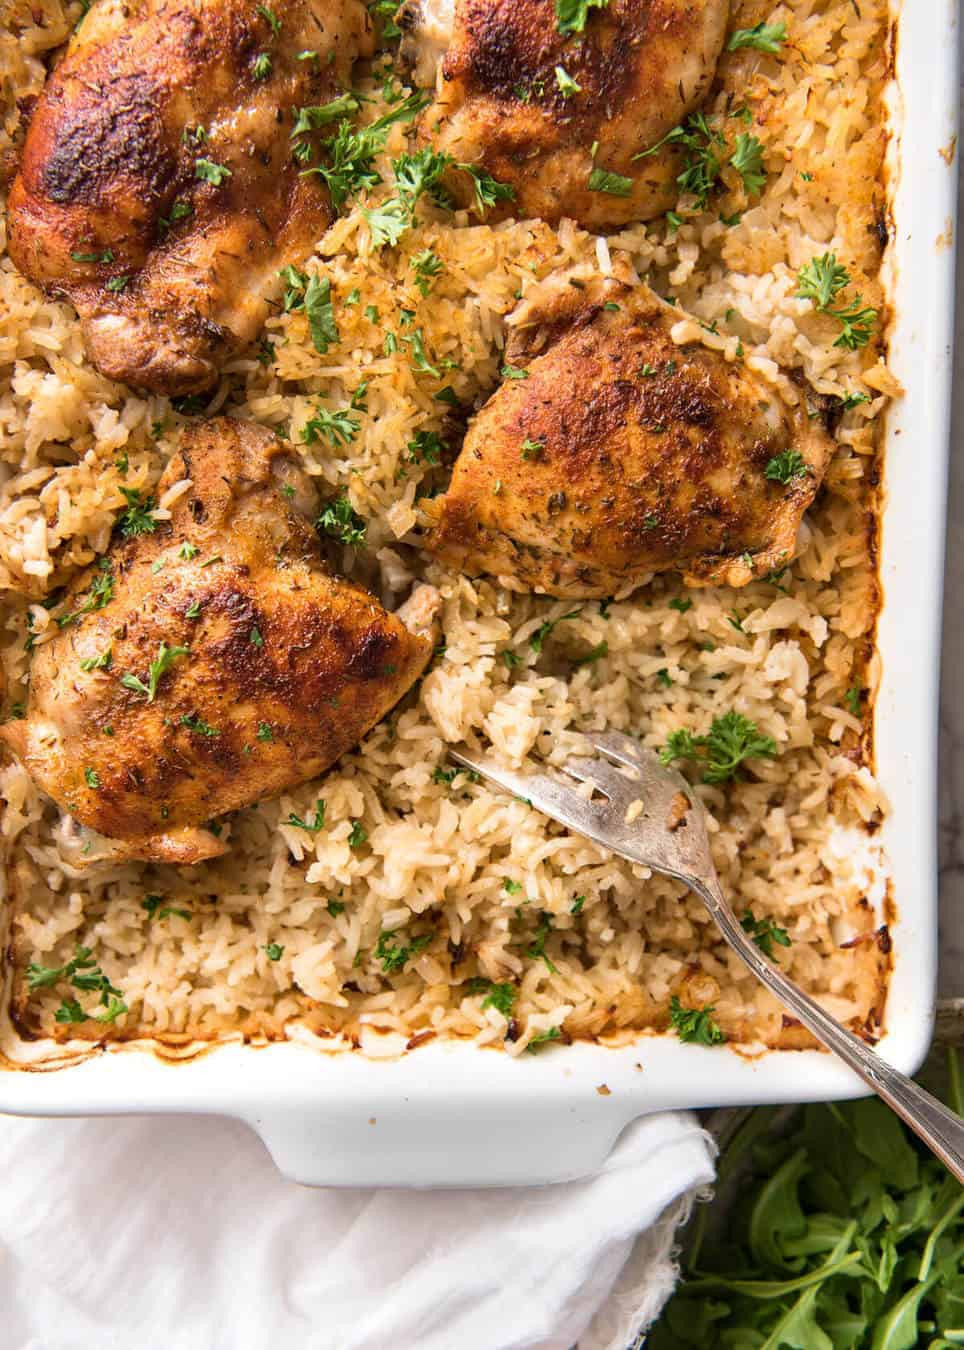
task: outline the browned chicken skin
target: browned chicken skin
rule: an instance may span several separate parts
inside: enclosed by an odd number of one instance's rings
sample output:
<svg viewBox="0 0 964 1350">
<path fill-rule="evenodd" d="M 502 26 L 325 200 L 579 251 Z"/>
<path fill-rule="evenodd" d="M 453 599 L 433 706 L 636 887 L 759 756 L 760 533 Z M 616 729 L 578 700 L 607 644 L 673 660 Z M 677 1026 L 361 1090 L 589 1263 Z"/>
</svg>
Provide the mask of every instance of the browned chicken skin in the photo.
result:
<svg viewBox="0 0 964 1350">
<path fill-rule="evenodd" d="M 218 419 L 188 430 L 159 484 L 159 492 L 189 476 L 194 484 L 172 507 L 172 519 L 152 533 L 115 541 L 105 561 L 87 570 L 69 591 L 61 617 L 79 614 L 34 656 L 27 719 L 0 727 L 0 736 L 19 755 L 39 785 L 82 824 L 123 843 L 119 856 L 188 863 L 225 851 L 203 822 L 315 777 L 360 739 L 407 691 L 429 660 L 435 592 L 425 586 L 413 595 L 406 613 L 390 614 L 368 592 L 325 571 L 306 510 L 312 510 L 312 486 L 275 436 L 252 424 Z M 114 593 L 101 608 L 91 607 L 107 576 Z"/>
<path fill-rule="evenodd" d="M 332 221 L 331 201 L 316 176 L 301 178 L 290 140 L 295 108 L 327 103 L 349 84 L 354 59 L 371 51 L 370 23 L 362 0 L 273 0 L 270 8 L 248 0 L 97 0 L 50 78 L 31 118 L 19 173 L 9 197 L 9 251 L 19 269 L 33 281 L 71 300 L 80 315 L 91 359 L 107 376 L 162 393 L 181 394 L 208 389 L 231 352 L 256 338 L 267 312 L 265 297 L 281 267 L 304 258 Z"/>
<path fill-rule="evenodd" d="M 553 221 L 569 216 L 590 229 L 608 229 L 651 218 L 674 206 L 678 196 L 679 155 L 671 145 L 638 160 L 703 101 L 714 75 L 729 19 L 730 0 L 617 0 L 589 12 L 584 34 L 558 32 L 554 0 L 409 0 L 400 20 L 409 30 L 403 45 L 421 83 L 436 87 L 436 99 L 419 120 L 422 139 L 458 161 L 478 165 L 515 190 L 515 198 L 499 207 L 499 214 Z M 623 196 L 589 184 L 593 169 L 633 180 Z M 462 206 L 471 204 L 473 184 L 465 173 L 453 173 L 447 186 Z"/>
<path fill-rule="evenodd" d="M 647 286 L 600 280 L 564 284 L 556 294 L 522 308 L 505 356 L 508 366 L 529 372 L 527 378 L 506 379 L 469 426 L 448 491 L 425 507 L 433 526 L 426 545 L 447 563 L 471 574 L 495 574 L 508 586 L 570 597 L 605 596 L 640 584 L 659 571 L 680 570 L 689 583 L 743 585 L 794 557 L 801 517 L 815 495 L 833 450 L 833 441 L 809 414 L 804 398 L 794 407 L 761 377 L 697 342 L 676 345 L 670 331 L 685 315 L 661 301 Z"/>
</svg>

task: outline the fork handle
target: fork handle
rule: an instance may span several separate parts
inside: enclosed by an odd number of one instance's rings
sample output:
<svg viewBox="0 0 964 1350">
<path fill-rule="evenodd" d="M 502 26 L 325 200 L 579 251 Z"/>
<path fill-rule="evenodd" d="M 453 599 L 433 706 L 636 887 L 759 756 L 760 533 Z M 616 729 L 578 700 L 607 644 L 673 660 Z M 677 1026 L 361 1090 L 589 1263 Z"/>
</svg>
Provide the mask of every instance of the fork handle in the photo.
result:
<svg viewBox="0 0 964 1350">
<path fill-rule="evenodd" d="M 711 882 L 685 878 L 704 901 L 729 945 L 753 972 L 822 1044 L 843 1060 L 923 1141 L 957 1179 L 964 1185 L 964 1120 L 909 1078 L 882 1059 L 863 1041 L 844 1027 L 770 962 L 743 929 L 724 897 L 715 878 Z"/>
</svg>

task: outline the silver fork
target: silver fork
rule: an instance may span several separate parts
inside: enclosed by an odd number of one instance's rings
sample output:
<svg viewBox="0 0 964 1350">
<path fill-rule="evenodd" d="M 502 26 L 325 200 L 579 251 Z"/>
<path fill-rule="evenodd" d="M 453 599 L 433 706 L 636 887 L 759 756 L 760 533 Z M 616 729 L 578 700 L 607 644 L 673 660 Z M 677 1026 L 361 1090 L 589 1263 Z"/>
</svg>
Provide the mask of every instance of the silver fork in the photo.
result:
<svg viewBox="0 0 964 1350">
<path fill-rule="evenodd" d="M 463 746 L 448 748 L 453 760 L 523 799 L 548 816 L 623 857 L 683 882 L 702 900 L 730 947 L 813 1035 L 860 1076 L 928 1146 L 960 1182 L 964 1183 L 964 1121 L 905 1075 L 893 1068 L 792 982 L 761 950 L 744 930 L 724 896 L 712 861 L 702 804 L 682 775 L 661 763 L 657 755 L 622 733 L 585 733 L 597 756 L 571 759 L 562 768 L 573 780 L 591 782 L 604 799 L 586 799 L 564 783 L 546 773 L 507 770 Z M 627 813 L 636 801 L 643 807 L 628 824 Z"/>
</svg>

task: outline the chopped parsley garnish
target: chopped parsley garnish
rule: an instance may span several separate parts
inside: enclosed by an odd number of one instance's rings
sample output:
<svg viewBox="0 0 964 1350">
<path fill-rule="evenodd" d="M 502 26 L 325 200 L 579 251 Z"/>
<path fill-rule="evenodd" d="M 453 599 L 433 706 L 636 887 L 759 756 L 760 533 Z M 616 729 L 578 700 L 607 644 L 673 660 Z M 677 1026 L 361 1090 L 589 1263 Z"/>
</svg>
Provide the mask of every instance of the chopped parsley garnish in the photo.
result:
<svg viewBox="0 0 964 1350">
<path fill-rule="evenodd" d="M 142 501 L 140 490 L 121 487 L 120 491 L 127 501 L 128 507 L 119 518 L 118 525 L 121 533 L 127 538 L 156 532 L 157 522 L 151 513 L 156 504 L 152 495 Z"/>
<path fill-rule="evenodd" d="M 201 156 L 195 162 L 195 178 L 219 187 L 224 181 L 232 176 L 231 170 L 225 166 L 214 162 Z"/>
<path fill-rule="evenodd" d="M 529 373 L 528 369 L 516 367 L 506 364 L 501 367 L 500 374 L 503 379 L 512 380 L 525 380 L 529 378 Z"/>
<path fill-rule="evenodd" d="M 77 990 L 100 993 L 100 1004 L 106 1011 L 89 1015 L 83 1011 L 76 999 L 64 999 L 54 1018 L 60 1022 L 79 1022 L 90 1018 L 104 1022 L 112 1022 L 128 1009 L 121 998 L 121 991 L 112 985 L 93 957 L 90 948 L 77 943 L 73 958 L 61 967 L 46 967 L 31 963 L 27 968 L 27 981 L 30 992 L 51 986 L 66 980 Z"/>
<path fill-rule="evenodd" d="M 557 969 L 545 951 L 546 941 L 553 928 L 553 919 L 551 914 L 545 911 L 540 911 L 539 922 L 531 943 L 526 949 L 526 956 L 533 960 L 542 959 L 550 973 L 556 973 Z"/>
<path fill-rule="evenodd" d="M 172 906 L 164 905 L 164 896 L 156 894 L 149 894 L 142 902 L 142 907 L 147 913 L 150 918 L 159 921 L 171 916 L 177 916 L 189 921 L 192 916 L 189 910 Z"/>
<path fill-rule="evenodd" d="M 108 647 L 96 657 L 86 658 L 80 661 L 80 670 L 86 673 L 99 669 L 110 669 L 112 662 L 112 649 Z"/>
<path fill-rule="evenodd" d="M 778 53 L 787 36 L 786 25 L 782 21 L 771 25 L 761 22 L 748 29 L 738 29 L 732 33 L 725 49 L 730 52 L 743 48 L 750 48 L 774 54 Z"/>
<path fill-rule="evenodd" d="M 740 133 L 737 137 L 733 153 L 730 162 L 733 168 L 739 173 L 748 194 L 755 195 L 761 192 L 766 181 L 766 172 L 763 165 L 763 145 L 757 137 L 747 133 Z"/>
<path fill-rule="evenodd" d="M 269 78 L 272 70 L 272 63 L 271 56 L 265 52 L 260 52 L 257 56 L 252 68 L 252 77 L 257 81 L 263 81 Z"/>
<path fill-rule="evenodd" d="M 415 283 L 423 298 L 427 296 L 431 287 L 433 280 L 443 272 L 443 264 L 436 254 L 430 249 L 426 249 L 411 257 L 411 265 L 415 278 Z"/>
<path fill-rule="evenodd" d="M 374 953 L 375 959 L 380 960 L 385 974 L 401 972 L 407 964 L 425 949 L 432 941 L 432 934 L 415 937 L 406 945 L 401 945 L 392 940 L 398 930 L 388 930 L 380 932 Z"/>
<path fill-rule="evenodd" d="M 467 982 L 468 992 L 471 996 L 484 995 L 481 1007 L 482 1012 L 491 1006 L 507 1019 L 511 1017 L 518 993 L 517 987 L 510 982 L 495 983 L 483 977 L 475 977 Z"/>
<path fill-rule="evenodd" d="M 264 949 L 269 960 L 276 963 L 282 956 L 285 950 L 284 946 L 274 942 L 266 944 Z"/>
<path fill-rule="evenodd" d="M 329 162 L 301 171 L 307 174 L 318 173 L 327 184 L 334 208 L 339 211 L 351 195 L 361 190 L 375 186 L 379 181 L 379 176 L 374 167 L 374 158 L 384 148 L 389 128 L 397 122 L 412 120 L 428 101 L 425 93 L 419 92 L 406 98 L 396 107 L 366 127 L 354 129 L 348 120 L 341 119 L 334 135 L 326 147 Z"/>
<path fill-rule="evenodd" d="M 675 610 L 681 614 L 685 614 L 693 605 L 693 600 L 686 598 L 675 597 L 669 601 L 669 608 Z"/>
<path fill-rule="evenodd" d="M 555 0 L 555 7 L 556 25 L 558 32 L 565 34 L 576 33 L 583 33 L 585 29 L 590 9 L 605 9 L 608 5 L 610 0 Z"/>
<path fill-rule="evenodd" d="M 507 877 L 503 879 L 503 887 L 506 892 L 511 895 L 520 894 L 523 888 L 521 884 Z"/>
<path fill-rule="evenodd" d="M 325 820 L 325 800 L 318 798 L 315 804 L 315 812 L 313 820 L 304 819 L 291 812 L 283 823 L 310 833 L 317 833 L 323 828 Z"/>
<path fill-rule="evenodd" d="M 676 179 L 682 193 L 693 194 L 701 210 L 706 208 L 711 194 L 717 187 L 724 162 L 722 155 L 726 141 L 720 131 L 710 125 L 702 111 L 691 114 L 680 126 L 673 129 L 654 145 L 636 155 L 635 159 L 645 158 L 655 153 L 665 144 L 679 147 L 684 152 L 684 167 Z"/>
<path fill-rule="evenodd" d="M 407 205 L 399 199 L 391 199 L 377 207 L 363 210 L 363 214 L 368 223 L 374 247 L 379 248 L 386 245 L 395 246 L 411 223 L 411 212 Z"/>
<path fill-rule="evenodd" d="M 787 930 L 777 925 L 770 917 L 759 919 L 754 916 L 751 909 L 747 909 L 741 918 L 741 925 L 744 931 L 749 934 L 756 945 L 769 957 L 773 957 L 773 942 L 786 948 L 792 944 Z"/>
<path fill-rule="evenodd" d="M 597 167 L 593 167 L 588 177 L 587 186 L 590 191 L 603 193 L 621 197 L 627 197 L 631 195 L 633 182 L 631 178 Z"/>
<path fill-rule="evenodd" d="M 433 467 L 440 463 L 445 444 L 437 433 L 429 431 L 419 431 L 407 446 L 409 459 L 414 462 L 421 462 Z"/>
<path fill-rule="evenodd" d="M 185 618 L 194 619 L 199 617 L 201 612 L 201 606 L 199 601 L 195 600 L 191 604 L 185 611 Z"/>
<path fill-rule="evenodd" d="M 507 668 L 511 669 L 521 664 L 522 659 L 517 653 L 507 648 L 502 651 L 501 655 L 503 663 Z"/>
<path fill-rule="evenodd" d="M 711 1046 L 723 1043 L 726 1038 L 722 1030 L 714 1020 L 712 1014 L 716 1009 L 712 1006 L 707 1006 L 701 1009 L 683 1007 L 678 997 L 674 995 L 671 1000 L 669 1016 L 670 1024 L 676 1031 L 681 1041 Z"/>
<path fill-rule="evenodd" d="M 209 738 L 215 738 L 220 736 L 221 732 L 209 724 L 201 717 L 197 715 L 182 715 L 179 724 L 200 735 Z"/>
<path fill-rule="evenodd" d="M 782 452 L 768 461 L 765 468 L 765 477 L 769 480 L 778 482 L 785 486 L 790 484 L 795 478 L 804 477 L 810 474 L 810 469 L 799 452 L 794 449 L 790 449 Z"/>
<path fill-rule="evenodd" d="M 106 284 L 106 289 L 111 292 L 115 293 L 119 293 L 125 290 L 131 278 L 127 275 L 121 275 L 111 278 Z"/>
<path fill-rule="evenodd" d="M 545 641 L 559 623 L 577 618 L 582 611 L 580 607 L 554 620 L 545 620 L 529 639 L 531 648 L 537 653 L 541 652 Z"/>
<path fill-rule="evenodd" d="M 329 913 L 332 917 L 337 917 L 344 912 L 346 907 L 342 901 L 332 900 L 327 903 L 326 908 Z"/>
<path fill-rule="evenodd" d="M 756 724 L 738 713 L 732 711 L 713 719 L 709 732 L 702 736 L 694 736 L 687 729 L 678 729 L 670 734 L 666 747 L 659 753 L 662 764 L 670 764 L 679 759 L 686 759 L 701 763 L 704 767 L 703 782 L 710 784 L 719 784 L 733 780 L 744 761 L 754 758 L 774 758 L 777 754 L 777 746 L 772 738 L 760 733 Z"/>
<path fill-rule="evenodd" d="M 108 248 L 102 251 L 84 253 L 80 252 L 71 252 L 70 256 L 73 261 L 87 263 L 108 263 L 113 261 L 115 256 L 112 250 Z"/>
<path fill-rule="evenodd" d="M 360 106 L 358 98 L 350 93 L 345 93 L 323 105 L 315 105 L 300 107 L 297 111 L 297 115 L 289 137 L 293 139 L 356 112 Z"/>
<path fill-rule="evenodd" d="M 315 522 L 316 529 L 343 543 L 357 548 L 364 545 L 367 527 L 365 520 L 354 511 L 347 493 L 343 492 L 340 496 L 327 504 Z"/>
<path fill-rule="evenodd" d="M 857 391 L 848 394 L 841 399 L 839 403 L 841 411 L 847 411 L 853 408 L 870 402 L 870 395 L 864 391 Z"/>
<path fill-rule="evenodd" d="M 474 184 L 475 203 L 479 212 L 483 214 L 500 201 L 516 199 L 515 189 L 509 184 L 500 182 L 487 172 L 475 165 L 462 163 L 457 166 L 469 174 Z"/>
<path fill-rule="evenodd" d="M 861 703 L 863 691 L 859 686 L 855 685 L 848 689 L 844 697 L 844 705 L 850 713 L 856 717 L 860 717 L 862 712 Z"/>
<path fill-rule="evenodd" d="M 354 439 L 361 427 L 361 421 L 347 409 L 330 410 L 319 404 L 316 408 L 315 414 L 306 422 L 301 432 L 302 440 L 307 444 L 313 444 L 321 437 L 334 447 L 347 445 Z"/>
<path fill-rule="evenodd" d="M 101 784 L 101 780 L 96 770 L 91 767 L 86 767 L 84 771 L 84 777 L 87 786 L 95 790 L 100 788 Z"/>
<path fill-rule="evenodd" d="M 57 620 L 58 626 L 62 628 L 86 614 L 104 608 L 114 596 L 114 581 L 110 562 L 106 558 L 99 561 L 99 572 L 92 581 L 88 589 L 88 598 L 78 609 L 67 614 L 59 616 Z"/>
<path fill-rule="evenodd" d="M 264 742 L 272 742 L 274 739 L 274 731 L 271 724 L 263 721 L 258 723 L 257 736 L 257 740 Z"/>
<path fill-rule="evenodd" d="M 859 294 L 848 304 L 839 309 L 830 308 L 838 295 L 851 281 L 847 268 L 837 262 L 835 253 L 827 253 L 813 259 L 798 271 L 796 297 L 810 300 L 817 311 L 836 319 L 842 326 L 842 332 L 833 345 L 849 350 L 856 350 L 865 346 L 871 338 L 878 315 L 874 308 L 862 306 L 863 297 Z"/>
<path fill-rule="evenodd" d="M 545 440 L 534 440 L 527 437 L 523 441 L 521 446 L 520 453 L 522 459 L 528 461 L 541 459 L 545 449 Z"/>
<path fill-rule="evenodd" d="M 587 897 L 583 894 L 575 897 L 570 907 L 570 913 L 573 915 L 577 915 L 581 914 Z"/>
<path fill-rule="evenodd" d="M 662 686 L 667 688 L 672 686 L 674 682 L 667 669 L 668 668 L 661 668 L 656 673 L 656 678 Z"/>
<path fill-rule="evenodd" d="M 142 695 L 150 703 L 155 700 L 160 680 L 178 658 L 189 653 L 189 648 L 182 646 L 169 647 L 164 641 L 159 643 L 157 657 L 149 665 L 147 683 L 131 673 L 125 673 L 120 680 L 122 687 Z"/>
<path fill-rule="evenodd" d="M 158 223 L 163 232 L 169 231 L 174 224 L 193 215 L 193 205 L 185 200 L 175 200 L 167 217 L 160 217 Z"/>
<path fill-rule="evenodd" d="M 584 655 L 573 659 L 573 664 L 577 666 L 589 665 L 594 663 L 608 655 L 609 651 L 608 641 L 603 640 Z"/>
<path fill-rule="evenodd" d="M 348 844 L 351 849 L 355 850 L 359 848 L 367 842 L 368 836 L 367 832 L 360 821 L 356 820 L 352 822 L 352 827 L 348 839 Z"/>
<path fill-rule="evenodd" d="M 535 1034 L 526 1046 L 526 1051 L 530 1053 L 538 1053 L 541 1048 L 547 1044 L 561 1039 L 561 1034 L 560 1030 L 556 1025 Z"/>
<path fill-rule="evenodd" d="M 565 69 L 561 66 L 556 66 L 554 72 L 557 86 L 563 97 L 567 98 L 573 95 L 581 92 L 581 87 L 575 79 L 571 77 Z"/>
<path fill-rule="evenodd" d="M 256 13 L 268 23 L 274 36 L 277 37 L 281 31 L 281 22 L 272 9 L 262 4 L 258 4 Z"/>
</svg>

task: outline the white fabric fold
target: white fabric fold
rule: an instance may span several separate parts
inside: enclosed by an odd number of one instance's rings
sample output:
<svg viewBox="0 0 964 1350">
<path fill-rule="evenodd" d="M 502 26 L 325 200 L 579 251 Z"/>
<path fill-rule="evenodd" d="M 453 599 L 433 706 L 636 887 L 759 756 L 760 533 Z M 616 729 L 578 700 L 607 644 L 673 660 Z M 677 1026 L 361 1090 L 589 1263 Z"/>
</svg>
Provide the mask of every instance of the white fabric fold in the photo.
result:
<svg viewBox="0 0 964 1350">
<path fill-rule="evenodd" d="M 691 1114 L 668 1113 L 641 1119 L 626 1129 L 600 1173 L 591 1179 L 551 1187 L 468 1191 L 308 1190 L 282 1179 L 257 1138 L 237 1122 L 207 1118 L 146 1118 L 40 1121 L 0 1118 L 0 1343 L 5 1350 L 260 1350 L 289 1341 L 307 1350 L 564 1350 L 624 1350 L 637 1326 L 654 1315 L 674 1284 L 671 1250 L 675 1225 L 713 1175 L 712 1144 Z"/>
</svg>

